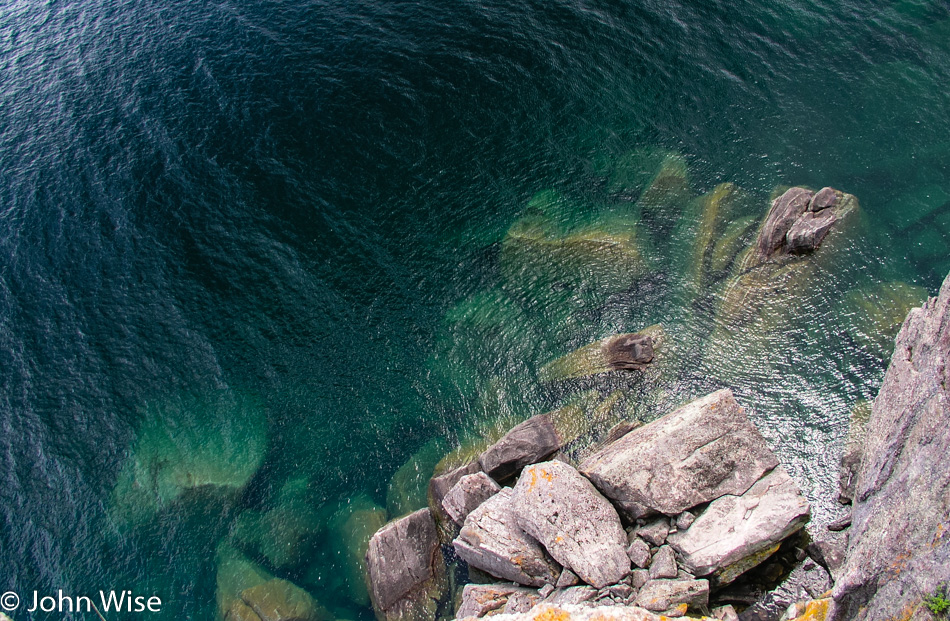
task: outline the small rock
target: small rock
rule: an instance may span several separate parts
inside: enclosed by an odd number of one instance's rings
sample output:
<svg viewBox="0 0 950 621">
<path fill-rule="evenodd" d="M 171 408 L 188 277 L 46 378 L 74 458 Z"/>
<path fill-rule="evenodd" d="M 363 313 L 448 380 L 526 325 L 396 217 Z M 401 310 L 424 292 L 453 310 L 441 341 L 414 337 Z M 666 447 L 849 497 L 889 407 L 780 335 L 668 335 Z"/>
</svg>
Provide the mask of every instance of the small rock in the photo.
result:
<svg viewBox="0 0 950 621">
<path fill-rule="evenodd" d="M 638 537 L 634 537 L 627 549 L 627 555 L 634 564 L 641 569 L 646 568 L 650 565 L 651 557 L 650 547 L 647 543 Z"/>
<path fill-rule="evenodd" d="M 626 554 L 626 538 L 618 514 L 609 501 L 599 494 L 592 484 L 572 467 L 561 462 L 553 461 L 527 466 L 512 492 L 512 510 L 517 517 L 518 525 L 543 545 L 554 559 L 573 570 L 583 581 L 598 588 L 619 582 L 630 571 L 630 560 Z"/>
<path fill-rule="evenodd" d="M 509 596 L 520 588 L 514 585 L 494 584 L 483 585 L 477 584 L 468 584 L 463 587 L 461 604 L 456 612 L 456 618 L 461 619 L 469 617 L 482 617 L 490 612 L 503 609 L 508 600 Z"/>
<path fill-rule="evenodd" d="M 442 502 L 443 507 L 451 519 L 461 526 L 469 514 L 501 489 L 499 485 L 484 472 L 462 476 L 445 496 Z"/>
<path fill-rule="evenodd" d="M 835 532 L 839 532 L 844 530 L 850 527 L 852 522 L 852 517 L 849 511 L 849 514 L 832 522 L 828 524 L 826 528 L 830 531 Z"/>
<path fill-rule="evenodd" d="M 548 555 L 535 539 L 528 536 L 518 524 L 517 519 L 512 510 L 512 489 L 506 488 L 484 502 L 467 517 L 458 537 L 453 542 L 456 552 L 464 561 L 497 577 L 525 585 L 538 587 L 557 581 L 560 568 Z"/>
<path fill-rule="evenodd" d="M 645 569 L 632 570 L 629 580 L 632 587 L 636 589 L 639 589 L 650 580 L 649 571 Z"/>
<path fill-rule="evenodd" d="M 549 457 L 560 449 L 562 441 L 548 414 L 539 414 L 516 426 L 497 442 L 482 453 L 478 460 L 482 470 L 498 482 L 503 482 L 515 476 L 527 465 L 539 462 Z"/>
<path fill-rule="evenodd" d="M 569 569 L 564 569 L 561 574 L 555 586 L 559 589 L 561 588 L 565 588 L 577 585 L 580 581 L 576 574 L 575 574 Z"/>
<path fill-rule="evenodd" d="M 684 603 L 664 611 L 660 613 L 661 619 L 662 617 L 675 618 L 680 618 L 685 616 L 688 610 L 688 605 Z"/>
<path fill-rule="evenodd" d="M 824 187 L 815 194 L 811 199 L 808 206 L 808 211 L 816 212 L 821 211 L 830 207 L 834 206 L 838 199 L 836 191 L 830 187 Z"/>
<path fill-rule="evenodd" d="M 527 589 L 520 589 L 511 594 L 508 599 L 503 610 L 503 614 L 516 614 L 528 612 L 532 607 L 540 601 L 540 599 L 538 591 Z"/>
<path fill-rule="evenodd" d="M 676 578 L 678 570 L 673 550 L 669 545 L 664 545 L 653 555 L 649 571 L 650 579 L 654 580 L 662 578 Z"/>
<path fill-rule="evenodd" d="M 715 619 L 722 621 L 739 621 L 739 617 L 735 609 L 732 605 L 724 605 L 713 608 L 710 612 Z"/>
<path fill-rule="evenodd" d="M 458 526 L 446 512 L 442 504 L 446 494 L 450 491 L 463 476 L 476 473 L 482 470 L 477 461 L 449 471 L 439 476 L 433 478 L 429 481 L 427 494 L 430 508 L 436 521 L 441 542 L 448 543 L 458 534 Z"/>
<path fill-rule="evenodd" d="M 592 587 L 586 585 L 561 589 L 557 589 L 546 601 L 546 602 L 560 606 L 581 604 L 592 600 L 597 596 L 598 591 Z"/>
<path fill-rule="evenodd" d="M 696 516 L 692 513 L 688 511 L 685 511 L 677 516 L 675 524 L 677 529 L 681 531 L 689 528 L 695 520 Z"/>
<path fill-rule="evenodd" d="M 541 598 L 545 598 L 552 593 L 556 588 L 550 584 L 546 584 L 538 590 L 538 594 Z M 560 585 L 560 577 L 558 582 Z"/>
<path fill-rule="evenodd" d="M 655 612 L 668 610 L 680 604 L 697 607 L 704 607 L 708 605 L 709 585 L 707 580 L 682 581 L 668 580 L 651 580 L 640 589 L 636 601 L 636 605 Z"/>
<path fill-rule="evenodd" d="M 637 530 L 637 535 L 654 546 L 660 546 L 664 544 L 670 531 L 669 523 L 664 517 L 651 522 Z"/>
<path fill-rule="evenodd" d="M 633 592 L 633 588 L 629 585 L 621 583 L 622 584 L 613 585 L 607 588 L 608 593 L 613 597 L 624 600 L 630 596 Z"/>
</svg>

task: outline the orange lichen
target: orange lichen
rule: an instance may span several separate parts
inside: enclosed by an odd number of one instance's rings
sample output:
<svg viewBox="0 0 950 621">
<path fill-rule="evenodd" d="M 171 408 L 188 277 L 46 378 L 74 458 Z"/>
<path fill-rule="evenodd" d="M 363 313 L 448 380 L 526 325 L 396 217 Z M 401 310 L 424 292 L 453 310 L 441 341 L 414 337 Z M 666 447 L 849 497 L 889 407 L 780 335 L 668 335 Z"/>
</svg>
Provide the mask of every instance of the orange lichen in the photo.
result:
<svg viewBox="0 0 950 621">
<path fill-rule="evenodd" d="M 799 616 L 791 621 L 825 621 L 829 612 L 832 599 L 825 599 L 813 600 L 806 603 L 804 612 Z"/>
<path fill-rule="evenodd" d="M 566 611 L 555 606 L 541 606 L 540 608 L 534 617 L 534 621 L 570 621 L 570 614 Z"/>
</svg>

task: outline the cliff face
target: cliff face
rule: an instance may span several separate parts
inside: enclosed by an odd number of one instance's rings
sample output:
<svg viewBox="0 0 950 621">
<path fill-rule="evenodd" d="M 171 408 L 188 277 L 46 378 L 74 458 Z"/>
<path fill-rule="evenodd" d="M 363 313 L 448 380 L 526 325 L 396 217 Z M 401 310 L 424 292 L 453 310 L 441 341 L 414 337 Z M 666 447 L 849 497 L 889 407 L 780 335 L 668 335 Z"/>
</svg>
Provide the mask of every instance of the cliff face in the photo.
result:
<svg viewBox="0 0 950 621">
<path fill-rule="evenodd" d="M 931 618 L 922 601 L 945 582 L 950 582 L 950 387 L 950 275 L 942 286 L 939 296 L 909 313 L 897 338 L 892 359 L 871 413 L 865 450 L 855 490 L 850 541 L 844 567 L 834 589 L 837 619 L 871 620 Z"/>
</svg>

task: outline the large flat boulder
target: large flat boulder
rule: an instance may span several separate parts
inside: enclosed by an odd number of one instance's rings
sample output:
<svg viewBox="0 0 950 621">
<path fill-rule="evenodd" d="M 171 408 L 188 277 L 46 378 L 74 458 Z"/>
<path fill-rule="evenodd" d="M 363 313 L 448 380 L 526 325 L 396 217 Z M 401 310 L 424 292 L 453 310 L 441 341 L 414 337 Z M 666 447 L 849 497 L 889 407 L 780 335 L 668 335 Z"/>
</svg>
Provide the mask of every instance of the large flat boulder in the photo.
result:
<svg viewBox="0 0 950 621">
<path fill-rule="evenodd" d="M 694 575 L 703 576 L 714 574 L 719 585 L 729 582 L 757 563 L 742 562 L 751 558 L 759 562 L 766 559 L 760 552 L 772 550 L 780 542 L 803 527 L 810 514 L 809 504 L 800 492 L 797 485 L 781 467 L 777 467 L 740 496 L 726 495 L 714 500 L 687 530 L 671 534 L 666 540 L 679 555 L 683 566 Z M 742 571 L 727 571 L 739 563 Z"/>
<path fill-rule="evenodd" d="M 759 432 L 749 420 L 727 388 L 701 398 L 645 426 L 635 429 L 585 460 L 579 468 L 603 494 L 612 500 L 632 519 L 655 513 L 672 515 L 727 494 L 740 495 L 750 488 L 764 473 L 778 465 L 778 461 Z"/>
<path fill-rule="evenodd" d="M 371 537 L 366 555 L 367 576 L 372 603 L 378 619 L 382 621 L 430 621 L 435 619 L 439 602 L 444 596 L 447 589 L 446 570 L 440 547 L 435 523 L 428 509 L 422 509 L 386 525 Z"/>
<path fill-rule="evenodd" d="M 536 540 L 526 534 L 519 525 L 512 509 L 512 492 L 510 487 L 502 490 L 487 500 L 467 517 L 458 537 L 453 542 L 457 555 L 471 565 L 501 579 L 510 580 L 523 585 L 539 587 L 545 584 L 556 584 L 561 568 Z"/>
<path fill-rule="evenodd" d="M 576 469 L 562 462 L 553 461 L 532 465 L 525 469 L 512 492 L 512 509 L 521 527 L 544 546 L 554 559 L 571 570 L 586 583 L 598 588 L 617 583 L 630 572 L 631 562 L 626 553 L 627 539 L 616 510 Z"/>
<path fill-rule="evenodd" d="M 950 471 L 946 465 L 950 450 L 950 277 L 946 278 L 937 297 L 909 313 L 896 340 L 889 367 L 872 408 L 862 460 L 855 489 L 849 547 L 844 565 L 835 586 L 836 619 L 892 619 L 920 606 L 922 598 L 935 592 L 939 585 L 950 580 Z"/>
<path fill-rule="evenodd" d="M 526 465 L 542 461 L 556 452 L 562 446 L 562 441 L 549 415 L 541 413 L 514 427 L 497 442 L 484 451 L 478 460 L 482 470 L 498 482 L 503 482 L 516 476 Z"/>
</svg>

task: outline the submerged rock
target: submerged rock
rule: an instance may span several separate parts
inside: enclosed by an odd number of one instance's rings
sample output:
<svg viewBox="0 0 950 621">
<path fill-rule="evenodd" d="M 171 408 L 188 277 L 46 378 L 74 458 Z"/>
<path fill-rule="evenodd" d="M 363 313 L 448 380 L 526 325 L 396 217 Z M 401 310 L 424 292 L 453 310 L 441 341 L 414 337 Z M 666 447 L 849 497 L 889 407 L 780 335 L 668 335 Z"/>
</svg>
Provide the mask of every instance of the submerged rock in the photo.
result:
<svg viewBox="0 0 950 621">
<path fill-rule="evenodd" d="M 427 489 L 436 465 L 448 451 L 448 446 L 443 438 L 435 438 L 428 441 L 401 466 L 392 477 L 386 494 L 386 508 L 390 517 L 395 518 L 417 510 L 427 506 Z"/>
<path fill-rule="evenodd" d="M 684 567 L 696 576 L 714 575 L 717 585 L 726 584 L 760 562 L 777 549 L 780 542 L 802 528 L 810 515 L 810 507 L 795 483 L 781 467 L 777 467 L 741 495 L 725 495 L 713 501 L 688 530 L 670 535 L 667 540 L 680 556 Z"/>
<path fill-rule="evenodd" d="M 328 621 L 333 618 L 323 607 L 319 605 L 309 593 L 286 580 L 274 579 L 247 589 L 241 593 L 241 598 L 248 609 L 252 610 L 260 621 Z M 247 610 L 241 616 L 247 619 Z"/>
<path fill-rule="evenodd" d="M 840 306 L 840 312 L 847 320 L 845 325 L 849 336 L 859 345 L 871 352 L 885 359 L 892 353 L 895 338 L 908 312 L 926 301 L 927 297 L 926 289 L 898 281 L 893 281 L 851 290 L 843 296 Z"/>
<path fill-rule="evenodd" d="M 338 571 L 334 572 L 333 581 L 339 585 L 335 590 L 340 591 L 356 604 L 366 607 L 370 602 L 370 595 L 367 589 L 365 578 L 366 570 L 366 556 L 370 540 L 387 522 L 386 511 L 376 504 L 367 496 L 362 495 L 346 500 L 337 510 L 331 519 L 329 543 L 336 560 Z"/>
<path fill-rule="evenodd" d="M 423 509 L 388 524 L 374 534 L 370 540 L 366 557 L 368 583 L 374 609 L 379 621 L 431 621 L 435 619 L 441 602 L 447 595 L 448 584 L 445 564 L 441 551 L 435 524 L 428 510 Z"/>
<path fill-rule="evenodd" d="M 765 472 L 779 464 L 765 441 L 736 402 L 730 390 L 726 389 L 707 395 L 649 424 L 634 430 L 590 457 L 581 464 L 580 471 L 591 480 L 604 495 L 612 499 L 631 520 L 654 513 L 673 515 L 726 494 L 743 494 Z"/>
<path fill-rule="evenodd" d="M 217 393 L 146 405 L 131 456 L 120 473 L 112 495 L 112 515 L 121 526 L 139 526 L 167 506 L 183 502 L 217 510 L 231 505 L 262 463 L 266 449 L 267 421 L 262 405 L 254 399 L 223 391 Z"/>
<path fill-rule="evenodd" d="M 220 543 L 216 555 L 216 595 L 218 618 L 223 620 L 237 603 L 244 604 L 240 594 L 247 589 L 267 582 L 273 579 L 273 575 L 257 564 L 252 561 L 228 543 Z"/>
<path fill-rule="evenodd" d="M 517 475 L 526 465 L 539 462 L 553 454 L 562 446 L 562 441 L 549 416 L 542 413 L 516 426 L 497 442 L 483 452 L 478 460 L 483 472 L 499 482 L 503 482 Z"/>
<path fill-rule="evenodd" d="M 950 446 L 950 276 L 943 283 L 939 297 L 910 312 L 898 336 L 887 373 L 872 408 L 864 454 L 855 490 L 848 553 L 841 575 L 834 588 L 836 619 L 884 619 L 900 615 L 919 606 L 922 598 L 950 579 L 950 481 L 945 462 Z"/>
<path fill-rule="evenodd" d="M 487 500 L 467 517 L 459 535 L 453 543 L 458 556 L 473 566 L 499 578 L 535 587 L 556 583 L 561 568 L 535 540 L 528 536 L 519 525 L 512 506 L 512 491 L 508 487 Z"/>
<path fill-rule="evenodd" d="M 569 568 L 585 582 L 599 588 L 618 582 L 630 572 L 630 560 L 626 554 L 626 537 L 615 509 L 594 487 L 571 466 L 557 461 L 532 465 L 526 468 L 512 492 L 511 506 L 520 527 L 541 543 L 556 561 Z"/>
</svg>

